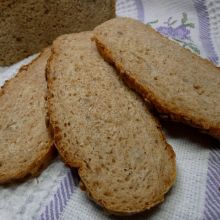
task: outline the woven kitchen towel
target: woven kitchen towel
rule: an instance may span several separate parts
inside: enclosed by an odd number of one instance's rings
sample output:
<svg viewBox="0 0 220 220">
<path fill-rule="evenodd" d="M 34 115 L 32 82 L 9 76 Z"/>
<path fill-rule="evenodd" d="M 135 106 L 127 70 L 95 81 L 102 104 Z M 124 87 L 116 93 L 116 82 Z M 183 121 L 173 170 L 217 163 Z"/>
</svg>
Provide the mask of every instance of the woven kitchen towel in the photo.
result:
<svg viewBox="0 0 220 220">
<path fill-rule="evenodd" d="M 128 219 L 177 220 L 181 219 L 190 220 L 198 219 L 211 220 L 216 220 L 220 219 L 220 143 L 209 137 L 199 133 L 194 129 L 178 124 L 169 122 L 163 125 L 168 141 L 173 147 L 176 153 L 177 159 L 177 181 L 175 185 L 172 189 L 166 196 L 165 202 L 147 213 L 131 217 Z M 16 185 L 12 187 L 0 187 L 0 219 L 7 220 L 13 219 L 66 220 L 72 219 L 93 220 L 127 219 L 129 218 L 115 217 L 106 215 L 103 210 L 90 201 L 84 193 L 79 189 L 77 173 L 67 168 L 58 159 L 45 170 L 40 177 L 28 181 L 22 184 Z M 117 0 L 117 15 L 132 17 L 149 24 L 158 31 L 170 38 L 176 40 L 184 47 L 188 48 L 201 56 L 209 59 L 217 65 L 220 65 L 220 0 L 156 0 Z M 0 75 L 0 84 L 12 76 L 23 62 L 27 62 L 30 60 L 25 60 L 7 69 L 0 69 L 4 73 Z"/>
</svg>

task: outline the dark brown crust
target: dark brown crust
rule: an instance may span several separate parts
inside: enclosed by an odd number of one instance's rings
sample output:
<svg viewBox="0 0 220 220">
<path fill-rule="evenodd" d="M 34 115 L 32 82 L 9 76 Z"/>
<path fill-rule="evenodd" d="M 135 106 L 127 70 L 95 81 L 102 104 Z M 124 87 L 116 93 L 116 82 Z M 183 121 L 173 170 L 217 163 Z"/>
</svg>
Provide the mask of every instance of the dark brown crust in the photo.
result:
<svg viewBox="0 0 220 220">
<path fill-rule="evenodd" d="M 51 104 L 51 99 L 53 95 L 50 91 L 50 90 L 53 80 L 51 76 L 52 71 L 51 68 L 51 63 L 53 59 L 56 54 L 56 50 L 55 52 L 56 45 L 54 44 L 50 58 L 48 60 L 46 71 L 46 76 L 48 84 L 48 92 L 47 97 L 49 109 L 50 122 L 53 129 L 55 144 L 58 151 L 64 163 L 73 168 L 78 168 L 78 172 L 81 179 L 81 186 L 83 191 L 86 191 L 88 197 L 96 203 L 103 207 L 108 213 L 116 215 L 125 216 L 133 215 L 148 210 L 158 204 L 164 201 L 164 196 L 169 190 L 176 180 L 176 157 L 175 152 L 174 152 L 172 147 L 167 143 L 161 127 L 158 120 L 154 117 L 153 117 L 155 121 L 157 128 L 160 132 L 162 140 L 166 143 L 166 151 L 167 149 L 169 156 L 170 154 L 170 159 L 173 163 L 173 173 L 171 177 L 170 178 L 171 182 L 167 182 L 166 189 L 162 195 L 158 198 L 154 199 L 156 200 L 150 204 L 147 204 L 145 208 L 138 210 L 137 210 L 130 212 L 129 211 L 123 212 L 119 210 L 111 210 L 111 208 L 108 208 L 108 204 L 105 204 L 102 200 L 95 198 L 97 196 L 94 196 L 87 185 L 83 180 L 81 177 L 81 172 L 82 174 L 85 166 L 86 166 L 86 162 L 84 161 L 75 160 L 75 161 L 71 158 L 69 158 L 69 154 L 65 150 L 63 145 L 62 147 L 62 139 L 61 130 L 58 125 L 58 122 L 54 119 L 53 114 L 53 113 L 50 108 Z"/>
<path fill-rule="evenodd" d="M 113 7 L 112 6 L 113 11 L 114 15 L 113 13 L 114 17 L 116 17 L 116 0 L 111 0 Z"/>
<path fill-rule="evenodd" d="M 180 113 L 177 108 L 175 112 L 175 110 L 169 110 L 163 102 L 159 98 L 155 96 L 153 92 L 145 85 L 145 87 L 134 78 L 129 75 L 123 67 L 123 65 L 118 62 L 113 60 L 113 57 L 110 50 L 103 45 L 96 37 L 93 38 L 95 41 L 98 49 L 100 53 L 107 62 L 109 62 L 115 66 L 118 71 L 120 75 L 128 85 L 130 87 L 136 91 L 143 96 L 143 97 L 151 102 L 157 110 L 163 117 L 165 116 L 170 119 L 175 121 L 179 121 L 192 126 L 199 129 L 199 130 L 212 136 L 220 140 L 220 128 L 216 127 L 214 127 L 210 124 L 202 123 L 194 118 L 191 118 L 187 117 L 187 114 Z M 203 60 L 206 62 L 210 64 L 210 62 L 206 60 Z"/>
<path fill-rule="evenodd" d="M 47 145 L 47 152 L 45 152 L 35 159 L 32 164 L 31 164 L 24 170 L 18 172 L 12 176 L 4 175 L 0 174 L 0 184 L 8 184 L 16 182 L 20 182 L 24 181 L 30 177 L 35 177 L 39 175 L 50 163 L 55 156 L 56 155 L 56 151 L 53 142 L 53 141 L 52 137 L 50 141 Z M 11 79 L 6 81 L 4 85 L 0 88 L 0 97 L 5 94 L 6 94 L 8 86 L 12 83 L 14 78 L 18 78 L 21 74 L 25 74 L 28 70 L 30 66 L 42 56 L 43 52 L 39 55 L 33 60 L 28 64 L 21 67 L 16 75 Z"/>
</svg>

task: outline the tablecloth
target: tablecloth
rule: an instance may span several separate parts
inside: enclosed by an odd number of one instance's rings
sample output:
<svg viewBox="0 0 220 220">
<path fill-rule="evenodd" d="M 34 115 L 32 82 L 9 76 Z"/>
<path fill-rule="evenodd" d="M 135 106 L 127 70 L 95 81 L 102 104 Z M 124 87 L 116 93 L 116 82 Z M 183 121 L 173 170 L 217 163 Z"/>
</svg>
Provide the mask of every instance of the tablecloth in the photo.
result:
<svg viewBox="0 0 220 220">
<path fill-rule="evenodd" d="M 24 183 L 0 187 L 0 219 L 3 220 L 27 220 L 31 219 L 44 220 L 68 220 L 72 219 L 87 220 L 97 220 L 125 219 L 176 220 L 182 219 L 187 220 L 216 220 L 220 219 L 220 143 L 190 127 L 171 122 L 163 122 L 163 127 L 168 141 L 173 147 L 176 153 L 177 167 L 177 180 L 175 185 L 170 192 L 166 195 L 165 202 L 149 211 L 132 217 L 116 217 L 106 214 L 103 210 L 88 199 L 84 192 L 79 189 L 79 180 L 76 170 L 71 170 L 63 165 L 59 157 L 37 178 L 31 179 Z M 216 65 L 220 66 L 220 0 L 129 0 L 117 0 L 117 15 L 132 17 L 150 25 L 158 31 L 170 38 L 175 40 L 184 47 L 188 48 L 199 55 L 210 60 Z M 27 63 L 34 58 L 34 55 L 8 68 L 0 68 L 0 84 L 2 85 L 6 79 L 11 78 L 22 64 Z"/>
</svg>

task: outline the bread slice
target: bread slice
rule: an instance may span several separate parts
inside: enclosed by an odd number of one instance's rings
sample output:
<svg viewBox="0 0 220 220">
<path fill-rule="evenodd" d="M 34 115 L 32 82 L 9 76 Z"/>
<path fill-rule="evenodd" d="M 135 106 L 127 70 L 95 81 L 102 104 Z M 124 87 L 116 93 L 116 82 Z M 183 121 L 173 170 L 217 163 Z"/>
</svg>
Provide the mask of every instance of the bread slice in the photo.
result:
<svg viewBox="0 0 220 220">
<path fill-rule="evenodd" d="M 3 86 L 0 91 L 0 170 L 0 183 L 6 183 L 23 178 L 29 175 L 37 175 L 40 169 L 49 162 L 53 154 L 53 148 L 52 146 L 53 140 L 46 125 L 46 118 L 47 114 L 45 96 L 46 96 L 47 86 L 45 76 L 45 69 L 48 58 L 50 54 L 50 49 L 46 49 L 39 57 L 30 64 L 22 67 L 17 75 Z"/>
<path fill-rule="evenodd" d="M 145 98 L 152 102 L 159 112 L 172 119 L 183 122 L 198 128 L 220 140 L 220 69 L 216 67 L 210 62 L 199 57 L 188 50 L 183 48 L 175 42 L 169 40 L 158 33 L 148 26 L 130 18 L 116 18 L 104 23 L 96 28 L 94 32 L 94 38 L 101 54 L 110 62 L 114 63 L 117 69 L 125 81 Z"/>
<path fill-rule="evenodd" d="M 91 30 L 99 24 L 114 17 L 115 17 L 115 0 L 86 0 L 82 1 L 76 0 L 55 0 L 51 1 L 39 0 L 27 0 L 23 1 L 7 0 L 0 0 L 0 65 L 9 65 L 18 61 L 34 53 L 39 51 L 52 43 L 55 38 L 62 34 Z"/>
<path fill-rule="evenodd" d="M 102 59 L 98 52 L 94 43 L 89 39 L 92 35 L 89 31 L 77 34 L 67 35 L 58 38 L 53 45 L 53 53 L 48 64 L 47 72 L 49 92 L 48 100 L 50 121 L 54 130 L 56 146 L 65 163 L 72 167 L 79 167 L 79 175 L 87 192 L 94 201 L 112 213 L 128 215 L 140 212 L 150 208 L 163 201 L 164 195 L 174 183 L 176 174 L 175 154 L 171 146 L 166 143 L 159 124 L 146 107 L 140 97 L 123 84 L 113 68 Z"/>
</svg>

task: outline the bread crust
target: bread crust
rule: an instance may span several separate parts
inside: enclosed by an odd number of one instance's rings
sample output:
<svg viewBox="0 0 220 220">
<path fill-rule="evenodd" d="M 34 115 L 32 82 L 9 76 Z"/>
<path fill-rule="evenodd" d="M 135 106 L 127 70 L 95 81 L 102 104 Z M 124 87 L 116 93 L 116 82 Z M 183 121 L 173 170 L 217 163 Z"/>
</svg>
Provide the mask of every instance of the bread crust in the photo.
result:
<svg viewBox="0 0 220 220">
<path fill-rule="evenodd" d="M 115 66 L 119 74 L 127 84 L 131 88 L 140 94 L 145 100 L 150 101 L 159 113 L 162 119 L 163 118 L 169 119 L 175 121 L 181 122 L 185 124 L 189 125 L 198 129 L 202 132 L 210 135 L 219 140 L 220 140 L 220 128 L 214 126 L 208 122 L 204 121 L 198 121 L 195 117 L 187 116 L 187 112 L 183 112 L 178 108 L 174 108 L 170 109 L 164 101 L 154 94 L 154 92 L 146 85 L 141 84 L 138 80 L 131 76 L 124 68 L 122 63 L 118 60 L 114 60 L 110 49 L 105 46 L 98 38 L 94 33 L 93 39 L 96 43 L 98 50 L 105 60 Z M 212 63 L 206 59 L 201 59 L 205 65 L 209 65 L 213 67 Z M 167 38 L 163 36 L 151 28 L 149 31 L 154 32 L 162 38 L 167 40 Z M 220 72 L 220 67 L 214 67 Z M 193 54 L 194 57 L 198 57 L 197 56 Z M 184 47 L 182 50 L 186 50 Z"/>
<path fill-rule="evenodd" d="M 48 141 L 46 145 L 47 146 L 43 146 L 43 150 L 41 154 L 33 160 L 31 164 L 30 163 L 25 169 L 19 170 L 16 172 L 11 173 L 10 171 L 7 173 L 0 173 L 0 184 L 10 184 L 16 182 L 22 182 L 31 177 L 37 177 L 50 163 L 55 156 L 56 154 L 56 150 L 54 146 L 52 136 Z M 11 79 L 6 81 L 4 85 L 0 88 L 0 98 L 6 94 L 7 94 L 7 90 L 11 88 L 10 87 L 14 80 L 28 74 L 28 69 L 43 56 L 43 54 L 48 52 L 45 50 L 49 50 L 49 48 L 46 48 L 42 53 L 31 62 L 28 64 L 21 67 L 16 75 Z M 49 126 L 47 130 L 50 130 Z"/>
</svg>

